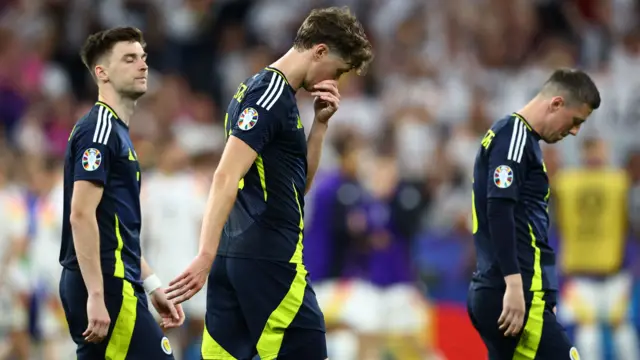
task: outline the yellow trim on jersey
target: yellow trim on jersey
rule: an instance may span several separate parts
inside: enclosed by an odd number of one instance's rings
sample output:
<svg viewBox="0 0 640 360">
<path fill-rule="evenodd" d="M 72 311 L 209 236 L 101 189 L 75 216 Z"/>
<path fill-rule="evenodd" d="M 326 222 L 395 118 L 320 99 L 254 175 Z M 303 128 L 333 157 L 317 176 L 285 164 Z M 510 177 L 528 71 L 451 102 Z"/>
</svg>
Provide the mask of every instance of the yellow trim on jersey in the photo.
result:
<svg viewBox="0 0 640 360">
<path fill-rule="evenodd" d="M 303 243 L 304 223 L 301 205 L 299 199 L 299 195 L 295 187 L 296 186 L 292 184 L 297 205 L 300 216 L 299 229 L 300 230 L 295 252 L 290 260 L 290 263 L 302 264 Z"/>
<path fill-rule="evenodd" d="M 118 119 L 118 116 L 117 116 L 115 111 L 107 104 L 101 101 L 98 101 L 94 104 L 99 105 L 100 105 L 104 107 L 112 114 L 114 118 Z"/>
<path fill-rule="evenodd" d="M 113 360 L 125 360 L 127 355 L 133 334 L 136 322 L 137 310 L 137 298 L 135 295 L 133 287 L 128 281 L 123 280 L 122 299 L 122 304 L 106 349 L 105 358 Z"/>
<path fill-rule="evenodd" d="M 523 333 L 515 350 L 513 360 L 534 360 L 537 352 L 542 334 L 543 326 L 543 319 L 545 307 L 544 294 L 542 290 L 542 279 L 541 252 L 536 243 L 536 237 L 530 224 L 528 224 L 531 241 L 531 245 L 534 250 L 534 273 L 532 279 L 530 291 L 534 293 L 531 306 Z"/>
<path fill-rule="evenodd" d="M 513 114 L 512 112 L 512 116 L 514 116 L 521 120 L 530 131 L 532 130 L 531 126 L 529 124 L 526 120 L 525 118 L 520 115 L 514 112 Z"/>
<path fill-rule="evenodd" d="M 296 274 L 291 285 L 289 290 L 279 305 L 270 315 L 259 339 L 256 348 L 261 359 L 274 359 L 277 357 L 281 347 L 285 331 L 294 319 L 302 305 L 307 283 L 306 281 L 307 271 L 302 261 L 302 245 L 304 224 L 302 210 L 295 185 L 292 184 L 300 216 L 299 229 L 300 229 L 298 241 L 295 251 L 289 263 L 296 264 Z"/>
<path fill-rule="evenodd" d="M 206 324 L 205 325 L 203 337 L 201 348 L 201 355 L 204 360 L 235 360 L 237 359 L 230 354 L 217 342 L 213 338 L 209 333 Z"/>
<path fill-rule="evenodd" d="M 258 155 L 255 162 L 258 173 L 261 186 L 263 191 L 265 203 L 267 200 L 268 195 L 267 191 L 265 173 L 264 165 L 262 156 Z"/>
<path fill-rule="evenodd" d="M 279 75 L 280 75 L 285 82 L 286 83 L 288 84 L 286 77 L 282 72 L 277 69 L 269 67 L 265 67 L 265 71 L 266 70 L 277 73 Z"/>
<path fill-rule="evenodd" d="M 115 233 L 117 241 L 117 247 L 115 251 L 115 265 L 114 276 L 118 278 L 124 278 L 124 264 L 122 258 L 122 254 L 121 254 L 123 246 L 123 240 L 120 232 L 119 221 L 118 215 L 116 213 L 115 218 Z"/>
<path fill-rule="evenodd" d="M 68 142 L 70 141 L 76 129 L 77 125 L 78 124 L 74 125 L 74 126 L 71 131 L 68 138 Z"/>
</svg>

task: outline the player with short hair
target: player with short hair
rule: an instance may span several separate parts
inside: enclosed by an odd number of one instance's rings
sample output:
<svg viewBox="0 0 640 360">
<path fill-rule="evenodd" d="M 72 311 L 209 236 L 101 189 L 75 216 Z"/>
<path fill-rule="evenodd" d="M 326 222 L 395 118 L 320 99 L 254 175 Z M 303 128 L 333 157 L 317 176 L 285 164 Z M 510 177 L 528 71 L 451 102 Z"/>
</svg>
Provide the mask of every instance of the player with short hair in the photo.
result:
<svg viewBox="0 0 640 360">
<path fill-rule="evenodd" d="M 570 135 L 576 136 L 582 124 L 592 112 L 600 106 L 600 93 L 590 77 L 582 71 L 569 69 L 555 70 L 539 92 L 523 109 L 496 122 L 484 137 L 475 161 L 472 198 L 473 231 L 477 253 L 477 268 L 469 288 L 468 309 L 471 320 L 488 348 L 490 359 L 578 359 L 578 353 L 554 315 L 558 288 L 555 253 L 548 243 L 548 202 L 550 194 L 549 182 L 539 142 L 555 143 Z"/>
<path fill-rule="evenodd" d="M 76 342 L 78 359 L 108 358 L 113 359 L 174 359 L 169 343 L 147 307 L 147 291 L 156 310 L 162 315 L 164 327 L 177 327 L 185 320 L 182 310 L 167 299 L 160 282 L 141 255 L 140 244 L 141 213 L 140 206 L 140 167 L 129 133 L 128 125 L 134 110 L 137 99 L 146 92 L 148 70 L 142 33 L 136 28 L 124 27 L 101 31 L 88 37 L 81 51 L 81 57 L 99 87 L 99 100 L 89 112 L 77 122 L 70 135 L 65 156 L 63 228 L 60 261 L 64 268 L 60 282 L 60 294 L 72 338 Z"/>
<path fill-rule="evenodd" d="M 188 268 L 169 285 L 169 297 L 179 303 L 188 299 L 201 289 L 208 277 L 206 325 L 202 345 L 202 359 L 249 359 L 257 353 L 261 359 L 297 359 L 318 360 L 327 358 L 324 319 L 309 281 L 303 261 L 304 197 L 312 182 L 318 167 L 322 145 L 328 122 L 339 106 L 337 82 L 341 75 L 355 69 L 361 75 L 373 57 L 371 46 L 360 23 L 348 8 L 314 9 L 299 28 L 291 49 L 273 64 L 241 83 L 229 105 L 225 119 L 226 146 L 214 176 L 203 222 L 199 253 Z M 314 95 L 315 118 L 307 139 L 294 96 L 301 87 Z"/>
</svg>

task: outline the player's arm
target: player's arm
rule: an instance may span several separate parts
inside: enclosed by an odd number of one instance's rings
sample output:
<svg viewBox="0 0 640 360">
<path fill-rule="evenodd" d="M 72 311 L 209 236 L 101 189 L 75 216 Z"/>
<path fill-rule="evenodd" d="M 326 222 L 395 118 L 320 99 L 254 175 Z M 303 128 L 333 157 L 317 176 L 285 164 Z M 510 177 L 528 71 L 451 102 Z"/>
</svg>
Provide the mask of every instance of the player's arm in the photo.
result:
<svg viewBox="0 0 640 360">
<path fill-rule="evenodd" d="M 90 295 L 103 295 L 103 282 L 100 258 L 100 247 L 99 230 L 96 215 L 96 210 L 102 197 L 103 191 L 103 187 L 93 182 L 81 180 L 75 182 L 71 205 L 71 215 L 70 219 L 77 258 L 80 268 L 87 290 Z"/>
<path fill-rule="evenodd" d="M 310 189 L 318 169 L 322 153 L 322 146 L 328 125 L 328 122 L 331 117 L 338 109 L 340 100 L 340 95 L 337 88 L 337 82 L 333 80 L 328 80 L 315 85 L 314 90 L 311 95 L 315 97 L 314 102 L 314 109 L 315 113 L 314 120 L 307 142 L 307 174 L 305 195 Z"/>
<path fill-rule="evenodd" d="M 220 236 L 237 196 L 238 190 L 238 184 L 254 163 L 257 157 L 263 150 L 276 136 L 284 128 L 284 124 L 288 117 L 288 106 L 278 97 L 271 103 L 261 103 L 261 99 L 269 89 L 265 87 L 248 92 L 244 100 L 240 117 L 234 120 L 234 124 L 217 168 L 214 174 L 203 219 L 199 249 L 199 253 L 213 260 L 217 252 Z M 252 126 L 247 125 L 249 120 L 255 120 Z"/>
<path fill-rule="evenodd" d="M 522 282 L 517 254 L 516 227 L 514 215 L 516 204 L 519 199 L 520 185 L 525 176 L 526 156 L 526 137 L 524 125 L 521 121 L 515 120 L 516 131 L 512 131 L 512 126 L 507 126 L 499 131 L 487 149 L 488 154 L 487 211 L 490 237 L 493 242 L 493 248 L 501 270 L 507 284 L 521 286 Z"/>
<path fill-rule="evenodd" d="M 69 141 L 73 156 L 74 178 L 74 185 L 71 206 L 70 220 L 75 250 L 82 275 L 89 295 L 103 296 L 103 282 L 100 258 L 100 238 L 96 212 L 103 194 L 104 186 L 107 182 L 110 172 L 110 162 L 116 146 L 117 138 L 113 133 L 113 120 L 107 110 L 101 110 L 94 121 L 87 121 L 77 126 Z"/>
<path fill-rule="evenodd" d="M 265 91 L 269 91 L 265 88 L 260 91 L 253 91 L 247 94 L 245 99 L 241 117 L 242 122 L 236 119 L 217 168 L 214 175 L 203 217 L 198 256 L 185 271 L 171 282 L 167 290 L 168 298 L 180 303 L 187 300 L 200 290 L 206 281 L 210 268 L 216 255 L 222 230 L 232 209 L 238 193 L 238 184 L 249 170 L 266 145 L 270 143 L 283 128 L 283 124 L 286 119 L 286 108 L 281 101 L 276 101 L 273 106 L 268 109 L 257 104 Z"/>
<path fill-rule="evenodd" d="M 305 196 L 310 189 L 318 169 L 321 158 L 323 144 L 328 125 L 326 122 L 324 123 L 314 120 L 312 127 L 307 140 L 307 175 L 305 192 Z"/>
</svg>

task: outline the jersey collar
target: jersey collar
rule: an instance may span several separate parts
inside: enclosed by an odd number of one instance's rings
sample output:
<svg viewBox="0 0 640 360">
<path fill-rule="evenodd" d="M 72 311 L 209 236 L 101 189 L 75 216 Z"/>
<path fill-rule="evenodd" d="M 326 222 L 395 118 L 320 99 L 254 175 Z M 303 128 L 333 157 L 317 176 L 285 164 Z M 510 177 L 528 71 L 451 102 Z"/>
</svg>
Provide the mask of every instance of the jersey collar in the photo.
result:
<svg viewBox="0 0 640 360">
<path fill-rule="evenodd" d="M 521 115 L 516 112 L 514 112 L 513 115 L 514 116 L 518 118 L 525 124 L 527 128 L 532 134 L 536 140 L 540 140 L 541 138 L 541 136 L 534 130 L 526 119 Z"/>
<path fill-rule="evenodd" d="M 114 109 L 104 102 L 100 101 L 96 101 L 95 105 L 104 107 L 105 108 L 112 114 L 114 118 L 120 122 L 121 124 L 127 128 L 128 128 L 128 125 L 123 121 L 119 117 L 115 111 Z"/>
</svg>

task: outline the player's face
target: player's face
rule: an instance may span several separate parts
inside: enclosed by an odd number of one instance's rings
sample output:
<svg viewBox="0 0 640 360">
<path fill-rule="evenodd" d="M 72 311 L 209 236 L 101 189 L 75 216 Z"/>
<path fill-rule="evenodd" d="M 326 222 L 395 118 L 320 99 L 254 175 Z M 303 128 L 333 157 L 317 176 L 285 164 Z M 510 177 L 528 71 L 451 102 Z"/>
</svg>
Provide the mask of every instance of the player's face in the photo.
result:
<svg viewBox="0 0 640 360">
<path fill-rule="evenodd" d="M 550 143 L 555 143 L 570 135 L 577 136 L 581 126 L 593 110 L 587 104 L 583 104 L 576 106 L 568 105 L 561 96 L 553 97 L 550 104 L 546 129 L 543 134 L 540 134 L 545 142 Z"/>
<path fill-rule="evenodd" d="M 344 74 L 350 71 L 353 68 L 347 62 L 334 52 L 331 52 L 327 46 L 323 44 L 313 46 L 312 50 L 312 61 L 303 85 L 306 91 L 313 91 L 314 86 L 322 81 L 331 80 L 337 80 Z"/>
<path fill-rule="evenodd" d="M 146 63 L 147 56 L 141 44 L 137 42 L 120 42 L 115 44 L 112 50 L 107 68 L 108 78 L 115 90 L 122 95 L 129 98 L 136 99 L 146 93 L 147 87 L 148 67 Z"/>
</svg>

